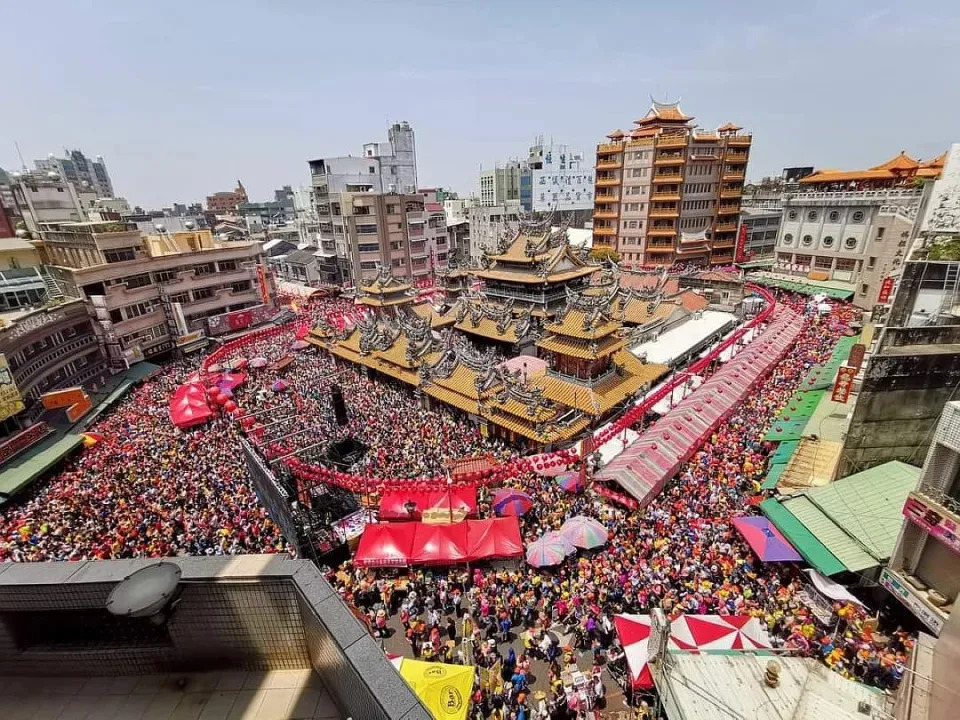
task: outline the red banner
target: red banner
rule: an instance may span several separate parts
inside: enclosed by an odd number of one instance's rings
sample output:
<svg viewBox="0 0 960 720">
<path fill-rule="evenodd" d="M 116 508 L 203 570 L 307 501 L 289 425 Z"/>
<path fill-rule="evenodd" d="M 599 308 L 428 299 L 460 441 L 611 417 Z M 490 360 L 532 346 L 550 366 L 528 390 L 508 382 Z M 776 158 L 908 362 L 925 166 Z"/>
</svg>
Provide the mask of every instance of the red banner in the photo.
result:
<svg viewBox="0 0 960 720">
<path fill-rule="evenodd" d="M 249 310 L 243 310 L 232 313 L 226 314 L 226 319 L 231 331 L 235 331 L 247 328 L 253 323 L 253 313 Z"/>
<path fill-rule="evenodd" d="M 750 256 L 746 251 L 747 231 L 745 223 L 741 222 L 738 233 L 735 258 L 735 262 L 739 263 L 747 261 Z"/>
<path fill-rule="evenodd" d="M 851 347 L 847 362 L 846 364 L 849 366 L 859 370 L 862 366 L 865 354 L 865 345 L 861 343 L 857 343 Z"/>
<path fill-rule="evenodd" d="M 267 306 L 270 302 L 269 289 L 267 284 L 265 271 L 262 263 L 257 263 L 257 277 L 259 290 L 261 295 L 262 303 Z"/>
<path fill-rule="evenodd" d="M 879 292 L 877 302 L 881 304 L 888 303 L 892 297 L 895 285 L 895 279 L 892 277 L 886 277 L 882 282 Z"/>
<path fill-rule="evenodd" d="M 857 369 L 853 367 L 841 366 L 838 370 L 838 372 L 832 392 L 831 398 L 832 402 L 847 403 L 853 387 L 853 380 L 857 373 Z"/>
</svg>

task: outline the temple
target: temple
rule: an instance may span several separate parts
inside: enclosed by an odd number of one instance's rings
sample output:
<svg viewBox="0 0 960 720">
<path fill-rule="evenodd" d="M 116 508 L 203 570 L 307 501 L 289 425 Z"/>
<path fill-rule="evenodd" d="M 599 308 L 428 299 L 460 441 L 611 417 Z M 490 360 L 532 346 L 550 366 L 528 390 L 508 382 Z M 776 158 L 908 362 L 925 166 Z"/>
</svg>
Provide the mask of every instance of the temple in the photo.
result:
<svg viewBox="0 0 960 720">
<path fill-rule="evenodd" d="M 848 171 L 831 169 L 820 170 L 800 180 L 806 191 L 834 191 L 848 189 L 866 190 L 891 188 L 914 185 L 916 181 L 930 178 L 935 179 L 939 177 L 943 169 L 946 153 L 924 162 L 918 161 L 902 151 L 882 164 L 863 170 Z"/>
</svg>

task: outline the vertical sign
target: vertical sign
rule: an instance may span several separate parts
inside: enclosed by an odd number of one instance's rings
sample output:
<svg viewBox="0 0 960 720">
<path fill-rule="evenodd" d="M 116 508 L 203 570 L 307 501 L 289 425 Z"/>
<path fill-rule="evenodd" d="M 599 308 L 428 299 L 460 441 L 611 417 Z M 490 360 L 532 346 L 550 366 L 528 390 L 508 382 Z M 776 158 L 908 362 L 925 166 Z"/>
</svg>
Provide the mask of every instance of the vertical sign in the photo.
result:
<svg viewBox="0 0 960 720">
<path fill-rule="evenodd" d="M 746 251 L 747 229 L 746 225 L 742 220 L 738 230 L 738 236 L 736 248 L 735 262 L 739 263 L 744 262 L 749 258 Z"/>
<path fill-rule="evenodd" d="M 878 296 L 877 302 L 880 304 L 885 304 L 889 302 L 893 293 L 895 282 L 894 278 L 888 276 L 882 281 Z"/>
<path fill-rule="evenodd" d="M 832 392 L 831 401 L 845 404 L 848 400 L 852 390 L 854 378 L 857 372 L 856 368 L 845 366 L 841 366 L 838 370 L 838 372 Z"/>
<path fill-rule="evenodd" d="M 865 345 L 861 343 L 857 343 L 851 347 L 847 362 L 847 365 L 856 369 L 859 370 L 862 366 L 865 354 Z"/>
<path fill-rule="evenodd" d="M 3 421 L 22 411 L 25 407 L 4 353 L 0 353 L 0 421 Z"/>
<path fill-rule="evenodd" d="M 269 289 L 267 283 L 263 263 L 257 263 L 257 277 L 262 303 L 267 306 L 270 302 Z"/>
</svg>

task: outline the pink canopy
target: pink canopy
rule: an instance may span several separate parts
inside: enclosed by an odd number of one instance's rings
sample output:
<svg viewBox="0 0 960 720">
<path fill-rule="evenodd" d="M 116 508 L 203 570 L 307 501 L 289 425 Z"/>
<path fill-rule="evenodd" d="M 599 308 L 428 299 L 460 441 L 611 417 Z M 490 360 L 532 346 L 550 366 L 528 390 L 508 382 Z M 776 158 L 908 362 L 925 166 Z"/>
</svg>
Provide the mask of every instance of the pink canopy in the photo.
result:
<svg viewBox="0 0 960 720">
<path fill-rule="evenodd" d="M 507 516 L 466 522 L 467 530 L 467 546 L 470 559 L 505 558 L 521 557 L 523 553 L 523 548 L 517 516 Z"/>
<path fill-rule="evenodd" d="M 416 525 L 407 523 L 369 523 L 364 528 L 354 559 L 356 565 L 370 567 L 391 566 L 405 566 L 409 563 L 413 545 Z"/>
<path fill-rule="evenodd" d="M 417 488 L 386 490 L 382 495 L 379 506 L 379 516 L 381 520 L 401 521 L 420 520 L 424 511 L 433 509 L 448 510 L 452 509 L 454 513 L 462 512 L 469 516 L 477 516 L 477 490 L 475 485 L 463 485 L 440 490 L 433 490 Z M 406 502 L 414 502 L 413 512 L 407 512 Z"/>
<path fill-rule="evenodd" d="M 695 652 L 711 650 L 722 650 L 726 651 L 767 649 L 771 647 L 766 631 L 759 619 L 748 616 L 682 615 L 670 623 L 670 636 L 667 647 L 673 650 Z M 614 616 L 615 625 L 625 653 L 633 689 L 649 689 L 653 687 L 653 678 L 648 664 L 651 620 L 649 615 L 620 614 Z"/>
<path fill-rule="evenodd" d="M 467 548 L 467 527 L 465 522 L 449 524 L 438 524 L 416 523 L 410 560 L 411 564 L 454 564 L 471 560 Z"/>
<path fill-rule="evenodd" d="M 182 429 L 205 423 L 213 417 L 214 413 L 209 406 L 206 393 L 203 386 L 198 383 L 188 383 L 178 387 L 175 391 L 169 407 L 170 419 L 177 427 Z"/>
</svg>

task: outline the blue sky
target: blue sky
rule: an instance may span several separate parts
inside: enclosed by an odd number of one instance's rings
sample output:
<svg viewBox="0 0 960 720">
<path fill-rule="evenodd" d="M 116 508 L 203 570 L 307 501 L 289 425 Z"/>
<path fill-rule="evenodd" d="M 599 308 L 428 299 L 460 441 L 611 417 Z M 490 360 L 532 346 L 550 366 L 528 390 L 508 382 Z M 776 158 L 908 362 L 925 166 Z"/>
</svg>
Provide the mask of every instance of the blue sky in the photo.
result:
<svg viewBox="0 0 960 720">
<path fill-rule="evenodd" d="M 910 3 L 864 0 L 670 3 L 541 0 L 474 2 L 317 2 L 278 0 L 119 2 L 112 0 L 50 0 L 43 4 L 4 2 L 0 12 L 5 70 L 0 91 L 0 167 L 17 169 L 16 139 L 28 163 L 66 146 L 105 156 L 117 190 L 132 202 L 152 208 L 175 201 L 195 201 L 242 178 L 253 199 L 267 199 L 280 184 L 308 184 L 308 158 L 360 152 L 362 142 L 384 139 L 387 123 L 407 119 L 416 129 L 421 185 L 476 191 L 478 166 L 524 153 L 538 132 L 587 152 L 612 128 L 627 128 L 648 109 L 649 99 L 682 96 L 684 110 L 707 128 L 732 120 L 756 134 L 748 176 L 754 179 L 789 165 L 850 168 L 877 164 L 902 149 L 926 159 L 960 139 L 960 55 L 953 44 L 960 33 L 960 4 L 944 0 Z"/>
</svg>

